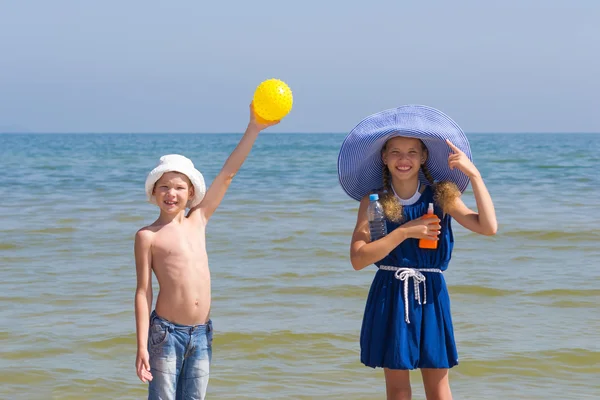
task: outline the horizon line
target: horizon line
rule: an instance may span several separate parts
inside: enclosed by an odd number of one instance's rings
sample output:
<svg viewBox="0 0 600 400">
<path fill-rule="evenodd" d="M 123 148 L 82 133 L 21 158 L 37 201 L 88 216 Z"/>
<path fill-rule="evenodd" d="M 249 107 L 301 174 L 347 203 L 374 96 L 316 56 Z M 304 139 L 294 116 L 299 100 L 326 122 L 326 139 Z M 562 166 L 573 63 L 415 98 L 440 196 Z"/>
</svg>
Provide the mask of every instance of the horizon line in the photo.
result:
<svg viewBox="0 0 600 400">
<path fill-rule="evenodd" d="M 210 135 L 227 134 L 243 134 L 243 131 L 237 132 L 179 132 L 175 131 L 169 132 L 103 132 L 99 131 L 95 132 L 33 132 L 8 131 L 6 132 L 0 131 L 0 135 L 8 135 L 12 134 L 17 135 L 28 135 L 26 134 L 39 135 L 66 134 L 75 135 L 171 135 L 197 135 L 206 134 Z M 600 134 L 600 132 L 586 131 L 557 131 L 555 132 L 545 131 L 473 131 L 471 132 L 464 132 L 465 135 L 474 134 L 559 134 Z M 343 131 L 337 132 L 284 132 L 262 131 L 261 134 L 335 134 L 333 135 L 350 133 Z"/>
</svg>

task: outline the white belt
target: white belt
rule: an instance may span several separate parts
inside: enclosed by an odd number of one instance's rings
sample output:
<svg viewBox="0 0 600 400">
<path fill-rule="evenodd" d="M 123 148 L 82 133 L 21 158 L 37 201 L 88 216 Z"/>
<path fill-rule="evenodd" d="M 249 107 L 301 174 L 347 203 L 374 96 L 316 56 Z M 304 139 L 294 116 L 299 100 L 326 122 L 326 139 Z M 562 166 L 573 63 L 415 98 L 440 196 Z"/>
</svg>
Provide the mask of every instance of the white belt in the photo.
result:
<svg viewBox="0 0 600 400">
<path fill-rule="evenodd" d="M 381 265 L 378 269 L 390 271 L 395 271 L 395 278 L 403 282 L 404 282 L 404 293 L 405 319 L 406 323 L 410 323 L 409 317 L 408 296 L 408 282 L 409 278 L 413 278 L 414 288 L 414 296 L 420 305 L 422 304 L 426 304 L 426 288 L 425 284 L 423 285 L 424 289 L 424 298 L 423 302 L 421 301 L 420 290 L 420 283 L 425 282 L 426 278 L 422 272 L 427 272 L 442 273 L 442 270 L 435 268 L 425 268 L 419 269 L 404 267 L 385 266 Z"/>
</svg>

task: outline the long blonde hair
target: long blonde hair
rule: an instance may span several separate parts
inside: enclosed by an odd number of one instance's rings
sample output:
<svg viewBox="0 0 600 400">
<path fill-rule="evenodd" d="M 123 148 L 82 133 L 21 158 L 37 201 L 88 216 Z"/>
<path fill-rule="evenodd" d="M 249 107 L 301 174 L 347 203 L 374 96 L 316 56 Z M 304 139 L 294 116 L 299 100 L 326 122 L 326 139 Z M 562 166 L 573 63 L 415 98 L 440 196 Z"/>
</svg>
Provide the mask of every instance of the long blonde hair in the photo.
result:
<svg viewBox="0 0 600 400">
<path fill-rule="evenodd" d="M 435 203 L 446 213 L 450 208 L 454 202 L 461 194 L 455 183 L 448 181 L 435 182 L 430 172 L 425 163 L 423 163 L 420 168 L 433 190 L 434 194 L 433 198 Z M 403 219 L 402 205 L 396 197 L 392 188 L 392 183 L 391 174 L 388 166 L 384 164 L 382 177 L 383 189 L 380 199 L 386 218 L 394 222 L 399 222 Z M 423 152 L 428 155 L 428 150 L 424 143 L 420 140 Z M 382 154 L 387 149 L 387 141 L 381 150 Z"/>
</svg>

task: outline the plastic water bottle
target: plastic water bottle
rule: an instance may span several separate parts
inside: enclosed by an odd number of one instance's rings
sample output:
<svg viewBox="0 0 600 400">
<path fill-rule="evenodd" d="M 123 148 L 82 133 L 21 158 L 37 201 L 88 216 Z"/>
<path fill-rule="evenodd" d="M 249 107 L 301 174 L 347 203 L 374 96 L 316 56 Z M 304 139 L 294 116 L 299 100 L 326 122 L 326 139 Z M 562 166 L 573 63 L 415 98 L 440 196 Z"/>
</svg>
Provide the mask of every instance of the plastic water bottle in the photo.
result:
<svg viewBox="0 0 600 400">
<path fill-rule="evenodd" d="M 371 242 L 381 238 L 387 235 L 387 229 L 385 217 L 382 205 L 379 201 L 378 202 L 379 198 L 378 194 L 371 194 L 369 197 L 370 202 L 368 206 L 367 213 L 369 224 L 370 234 L 371 238 Z"/>
</svg>

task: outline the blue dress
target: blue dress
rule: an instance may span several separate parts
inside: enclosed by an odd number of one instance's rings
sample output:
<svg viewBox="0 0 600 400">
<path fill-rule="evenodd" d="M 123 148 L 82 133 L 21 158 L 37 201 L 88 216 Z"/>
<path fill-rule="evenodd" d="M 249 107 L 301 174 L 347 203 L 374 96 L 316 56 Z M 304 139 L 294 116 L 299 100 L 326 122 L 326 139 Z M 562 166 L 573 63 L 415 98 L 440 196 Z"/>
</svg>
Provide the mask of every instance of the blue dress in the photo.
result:
<svg viewBox="0 0 600 400">
<path fill-rule="evenodd" d="M 408 283 L 405 303 L 405 283 L 399 279 L 397 272 L 381 269 L 382 266 L 446 270 L 450 260 L 454 241 L 451 226 L 451 218 L 448 214 L 442 217 L 442 211 L 435 206 L 434 211 L 441 219 L 441 228 L 437 250 L 419 249 L 417 239 L 406 239 L 383 259 L 375 263 L 379 269 L 375 274 L 367 299 L 360 336 L 361 354 L 361 362 L 367 366 L 394 369 L 439 368 L 450 368 L 458 364 L 458 356 L 454 336 L 449 297 L 443 273 L 433 272 L 421 272 L 426 280 L 417 285 L 422 304 L 415 297 L 415 287 L 414 278 L 410 277 Z M 433 191 L 428 185 L 415 204 L 403 206 L 404 223 L 426 214 L 429 203 L 433 203 Z M 401 225 L 387 220 L 388 233 Z M 407 304 L 408 315 L 404 312 Z"/>
</svg>

